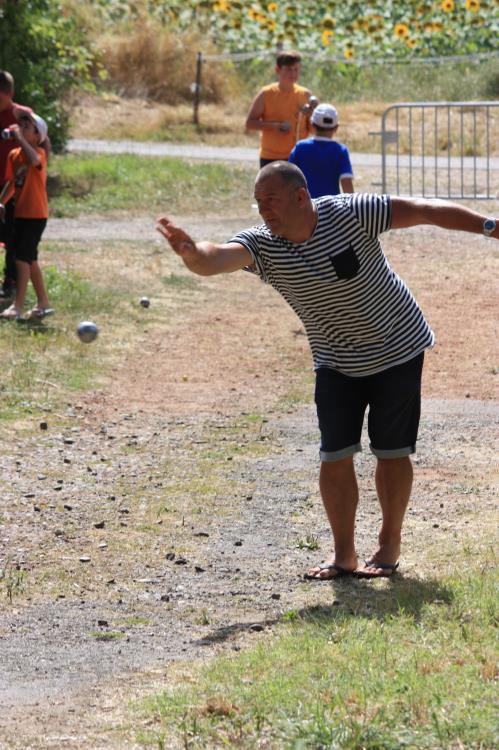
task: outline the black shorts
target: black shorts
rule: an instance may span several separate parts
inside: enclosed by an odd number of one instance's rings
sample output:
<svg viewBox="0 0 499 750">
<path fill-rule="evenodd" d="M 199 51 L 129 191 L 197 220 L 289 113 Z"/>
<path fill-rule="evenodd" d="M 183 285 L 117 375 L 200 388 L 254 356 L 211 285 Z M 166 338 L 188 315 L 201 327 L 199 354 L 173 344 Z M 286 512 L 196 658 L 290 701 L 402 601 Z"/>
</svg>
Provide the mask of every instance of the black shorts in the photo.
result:
<svg viewBox="0 0 499 750">
<path fill-rule="evenodd" d="M 260 157 L 260 168 L 262 168 L 267 165 L 274 162 L 274 161 L 278 161 L 278 159 L 267 159 Z M 282 159 L 285 161 L 286 161 L 286 159 Z"/>
<path fill-rule="evenodd" d="M 16 218 L 14 224 L 12 242 L 16 260 L 32 263 L 38 259 L 38 246 L 47 223 L 47 219 L 34 219 Z"/>
<path fill-rule="evenodd" d="M 5 204 L 5 217 L 4 222 L 0 221 L 0 242 L 4 243 L 6 246 L 11 244 L 11 242 L 14 220 L 14 202 L 12 199 Z"/>
<path fill-rule="evenodd" d="M 368 430 L 371 451 L 379 458 L 397 458 L 407 456 L 415 452 L 420 415 L 421 395 L 421 379 L 424 357 L 423 353 L 406 362 L 370 376 L 360 377 L 347 376 L 329 368 L 319 368 L 316 373 L 315 399 L 321 435 L 320 457 L 322 461 L 336 461 L 361 451 L 361 435 L 365 411 L 369 405 Z"/>
</svg>

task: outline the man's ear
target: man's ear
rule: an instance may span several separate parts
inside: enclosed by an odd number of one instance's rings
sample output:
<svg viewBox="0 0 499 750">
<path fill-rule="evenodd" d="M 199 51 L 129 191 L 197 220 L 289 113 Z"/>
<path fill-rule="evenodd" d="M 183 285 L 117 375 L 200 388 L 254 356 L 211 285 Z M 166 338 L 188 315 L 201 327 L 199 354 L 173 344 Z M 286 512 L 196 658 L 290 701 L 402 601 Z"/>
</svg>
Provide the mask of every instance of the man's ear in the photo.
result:
<svg viewBox="0 0 499 750">
<path fill-rule="evenodd" d="M 299 187 L 296 192 L 297 192 L 297 199 L 300 206 L 301 207 L 305 205 L 305 204 L 309 202 L 310 198 L 308 191 L 305 187 Z"/>
</svg>

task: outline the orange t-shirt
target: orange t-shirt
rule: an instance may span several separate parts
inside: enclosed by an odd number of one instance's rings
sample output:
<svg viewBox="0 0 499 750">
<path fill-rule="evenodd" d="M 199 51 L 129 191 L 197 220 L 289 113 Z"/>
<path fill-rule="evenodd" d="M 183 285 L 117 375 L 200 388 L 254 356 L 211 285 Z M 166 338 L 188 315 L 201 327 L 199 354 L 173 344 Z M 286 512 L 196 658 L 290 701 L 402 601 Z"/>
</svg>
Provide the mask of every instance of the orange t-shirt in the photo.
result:
<svg viewBox="0 0 499 750">
<path fill-rule="evenodd" d="M 309 96 L 306 89 L 294 83 L 293 91 L 285 92 L 280 91 L 278 83 L 274 83 L 262 88 L 264 99 L 263 120 L 289 121 L 291 127 L 288 132 L 282 132 L 275 130 L 261 131 L 261 142 L 260 157 L 264 159 L 278 159 L 287 160 L 296 142 L 308 136 L 309 132 L 308 120 L 304 114 L 300 113 L 300 108 L 308 102 Z"/>
<path fill-rule="evenodd" d="M 42 148 L 37 147 L 36 151 L 40 158 L 40 164 L 36 166 L 29 163 L 21 147 L 11 150 L 8 156 L 5 179 L 13 183 L 15 187 L 15 218 L 44 219 L 48 218 L 48 201 L 46 189 L 46 154 Z"/>
</svg>

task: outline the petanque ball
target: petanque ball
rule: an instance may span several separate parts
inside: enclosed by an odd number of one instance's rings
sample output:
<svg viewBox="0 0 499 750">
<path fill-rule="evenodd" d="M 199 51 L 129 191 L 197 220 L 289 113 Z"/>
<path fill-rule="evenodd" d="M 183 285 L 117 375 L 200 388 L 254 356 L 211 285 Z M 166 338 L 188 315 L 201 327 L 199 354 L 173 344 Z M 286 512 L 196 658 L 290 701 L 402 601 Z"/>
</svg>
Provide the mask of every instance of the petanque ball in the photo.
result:
<svg viewBox="0 0 499 750">
<path fill-rule="evenodd" d="M 98 334 L 98 329 L 96 324 L 90 321 L 83 321 L 78 324 L 77 329 L 77 334 L 80 340 L 85 343 L 89 343 L 95 340 Z"/>
<path fill-rule="evenodd" d="M 146 297 L 142 297 L 140 300 L 140 305 L 145 308 L 148 308 L 150 305 L 150 300 Z"/>
</svg>

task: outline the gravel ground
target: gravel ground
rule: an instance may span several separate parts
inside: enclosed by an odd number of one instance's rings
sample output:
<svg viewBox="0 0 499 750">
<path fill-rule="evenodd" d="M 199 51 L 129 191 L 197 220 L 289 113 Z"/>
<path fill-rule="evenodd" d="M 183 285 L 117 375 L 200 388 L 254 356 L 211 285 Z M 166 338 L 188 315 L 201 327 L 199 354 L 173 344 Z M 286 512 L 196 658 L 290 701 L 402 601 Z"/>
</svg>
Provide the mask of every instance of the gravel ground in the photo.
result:
<svg viewBox="0 0 499 750">
<path fill-rule="evenodd" d="M 222 417 L 167 421 L 149 416 L 145 425 L 137 414 L 112 425 L 112 441 L 108 429 L 96 431 L 93 420 L 80 426 L 69 444 L 56 434 L 22 444 L 8 456 L 2 456 L 2 472 L 9 477 L 10 492 L 3 498 L 3 545 L 35 566 L 54 544 L 70 569 L 87 564 L 89 580 L 76 596 L 55 595 L 54 599 L 28 602 L 4 612 L 0 634 L 1 673 L 0 701 L 3 747 L 18 748 L 56 748 L 64 735 L 66 748 L 100 747 L 87 720 L 81 724 L 81 706 L 101 708 L 116 692 L 116 681 L 122 681 L 124 692 L 134 673 L 144 675 L 150 686 L 172 660 L 201 658 L 221 647 L 238 648 L 257 632 L 269 629 L 287 611 L 339 599 L 344 585 L 366 588 L 366 582 L 306 583 L 301 579 L 304 569 L 327 554 L 330 539 L 315 490 L 317 450 L 313 409 L 304 406 L 291 414 L 271 415 L 265 426 L 268 449 L 263 457 L 231 461 L 225 478 L 243 489 L 220 498 L 221 513 L 154 543 L 147 556 L 120 571 L 120 560 L 105 585 L 92 585 L 92 577 L 102 578 L 101 560 L 109 551 L 98 546 L 107 540 L 107 529 L 122 523 L 122 535 L 142 517 L 130 496 L 103 503 L 117 470 L 132 477 L 145 468 L 133 450 L 124 461 L 121 448 L 130 441 L 131 426 L 136 441 L 147 441 L 150 466 L 174 445 L 180 465 L 193 442 L 203 441 L 208 427 L 229 428 Z M 499 420 L 499 406 L 490 402 L 442 401 L 426 401 L 417 465 L 419 477 L 406 529 L 407 546 L 402 563 L 405 580 L 426 575 L 418 565 L 427 534 L 449 535 L 466 527 L 466 514 L 476 512 L 477 495 L 458 491 L 466 455 L 466 476 L 473 476 L 484 513 L 494 505 L 495 491 L 488 471 L 496 458 L 494 448 Z M 371 486 L 372 458 L 364 453 L 358 463 L 363 502 L 359 514 L 359 548 L 365 555 L 374 547 L 377 517 Z M 41 490 L 46 465 L 59 465 L 63 482 L 60 500 L 48 502 L 60 485 Z M 297 541 L 316 533 L 319 550 L 298 549 Z M 90 470 L 103 455 L 106 460 L 97 485 Z M 80 540 L 98 522 L 105 526 L 89 543 Z M 119 632 L 120 638 L 105 640 L 109 632 Z M 440 468 L 447 467 L 445 478 L 437 476 Z M 456 472 L 449 481 L 449 467 Z M 85 553 L 91 560 L 79 562 Z"/>
<path fill-rule="evenodd" d="M 48 430 L 4 444 L 0 461 L 2 479 L 0 551 L 28 572 L 28 578 L 40 582 L 3 608 L 0 630 L 0 747 L 15 750 L 65 748 L 89 750 L 137 747 L 126 700 L 160 688 L 174 664 L 214 655 L 222 649 L 239 649 L 253 639 L 263 638 L 286 611 L 341 601 L 346 586 L 363 598 L 380 588 L 428 580 L 428 596 L 434 596 L 433 577 L 453 568 L 454 545 L 480 544 L 476 519 L 478 511 L 489 517 L 497 498 L 499 403 L 471 399 L 425 399 L 412 505 L 407 518 L 400 576 L 392 581 L 304 582 L 303 571 L 328 554 L 331 539 L 317 494 L 317 427 L 312 405 L 269 412 L 259 436 L 260 451 L 241 451 L 255 438 L 241 431 L 236 448 L 229 448 L 244 403 L 232 396 L 232 410 L 215 398 L 218 385 L 209 378 L 200 403 L 168 412 L 169 382 L 163 382 L 161 367 L 151 366 L 153 352 L 135 352 L 136 368 L 127 363 L 128 380 L 69 404 L 61 419 L 48 419 Z M 46 239 L 156 239 L 150 220 L 114 221 L 93 219 L 89 221 L 50 220 Z M 221 486 L 210 508 L 192 511 L 199 498 L 189 494 L 192 451 L 225 448 L 226 461 L 221 472 Z M 373 459 L 367 451 L 357 459 L 362 502 L 358 517 L 359 554 L 368 555 L 375 545 L 379 512 L 372 485 Z M 167 520 L 151 515 L 150 507 L 168 494 L 169 480 L 187 488 Z M 225 236 L 242 225 L 240 219 L 224 221 L 188 221 L 190 231 L 203 230 L 203 236 Z M 157 371 L 158 380 L 148 384 L 148 401 L 128 399 L 129 389 L 144 369 L 144 381 Z M 215 330 L 196 356 L 209 358 L 217 346 Z M 249 321 L 233 321 L 232 337 L 244 338 Z M 268 389 L 268 379 L 255 380 L 255 404 Z M 238 363 L 225 362 L 228 369 L 218 377 L 228 382 Z M 250 308 L 250 298 L 242 297 L 243 307 Z M 251 331 L 257 340 L 264 327 Z"/>
</svg>

